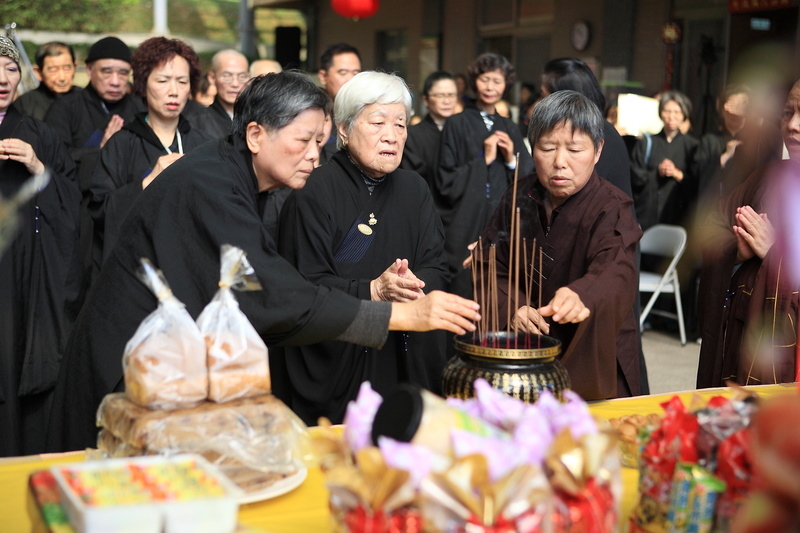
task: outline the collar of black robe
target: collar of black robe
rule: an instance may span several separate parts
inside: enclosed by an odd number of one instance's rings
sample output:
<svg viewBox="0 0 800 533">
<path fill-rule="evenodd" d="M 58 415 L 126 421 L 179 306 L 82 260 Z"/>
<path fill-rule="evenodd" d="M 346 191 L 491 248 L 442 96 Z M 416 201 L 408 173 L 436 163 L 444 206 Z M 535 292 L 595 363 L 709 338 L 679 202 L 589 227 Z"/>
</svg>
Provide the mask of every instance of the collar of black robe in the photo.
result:
<svg viewBox="0 0 800 533">
<path fill-rule="evenodd" d="M 354 169 L 359 175 L 367 187 L 371 195 L 375 188 L 379 185 L 383 183 L 386 178 L 390 173 L 388 173 L 380 178 L 373 178 L 366 174 L 363 170 L 352 158 L 346 148 L 344 148 L 339 152 L 345 154 L 347 162 L 348 162 L 350 167 Z"/>
<path fill-rule="evenodd" d="M 57 97 L 61 96 L 62 94 L 57 94 L 50 90 L 44 82 L 40 82 L 39 86 L 34 90 L 44 95 L 49 99 L 53 100 Z M 63 94 L 70 94 L 72 91 L 73 87 L 71 87 L 69 92 Z"/>
<path fill-rule="evenodd" d="M 219 116 L 225 118 L 232 123 L 232 119 L 224 107 L 218 96 L 215 96 L 215 98 L 211 105 L 209 105 L 207 109 Z"/>
<path fill-rule="evenodd" d="M 17 129 L 23 121 L 25 115 L 21 112 L 13 105 L 10 105 L 7 110 L 5 116 L 0 124 L 0 139 L 13 138 Z"/>
<path fill-rule="evenodd" d="M 111 103 L 103 100 L 99 94 L 95 89 L 90 82 L 84 89 L 87 95 L 97 102 L 101 109 L 103 109 L 106 114 L 110 115 L 114 114 L 116 109 L 119 107 L 123 107 L 132 97 L 128 94 L 124 95 L 119 101 Z"/>
<path fill-rule="evenodd" d="M 134 119 L 131 123 L 123 125 L 123 128 L 128 130 L 135 134 L 149 143 L 160 149 L 164 149 L 162 143 L 150 126 L 146 123 L 147 112 L 140 112 L 135 115 Z M 185 136 L 191 129 L 191 123 L 181 114 L 179 117 L 178 131 Z M 174 138 L 169 148 L 177 145 Z M 177 150 L 172 151 L 177 152 Z"/>
<path fill-rule="evenodd" d="M 226 137 L 219 140 L 220 152 L 229 160 L 233 163 L 236 168 L 237 173 L 243 176 L 250 176 L 251 192 L 256 206 L 257 208 L 257 198 L 260 191 L 260 187 L 252 163 L 252 154 L 247 145 L 246 140 L 234 134 L 230 134 Z"/>
</svg>

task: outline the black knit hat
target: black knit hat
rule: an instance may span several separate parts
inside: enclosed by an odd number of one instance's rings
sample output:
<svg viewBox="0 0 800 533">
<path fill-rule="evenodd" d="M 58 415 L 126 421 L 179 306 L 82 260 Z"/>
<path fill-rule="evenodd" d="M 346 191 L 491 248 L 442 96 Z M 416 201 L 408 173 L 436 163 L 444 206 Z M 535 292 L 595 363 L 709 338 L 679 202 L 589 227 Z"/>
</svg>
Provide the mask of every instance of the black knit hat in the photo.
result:
<svg viewBox="0 0 800 533">
<path fill-rule="evenodd" d="M 106 37 L 93 44 L 90 49 L 85 63 L 90 63 L 99 59 L 115 59 L 124 61 L 130 63 L 131 59 L 131 51 L 123 41 L 116 37 Z"/>
</svg>

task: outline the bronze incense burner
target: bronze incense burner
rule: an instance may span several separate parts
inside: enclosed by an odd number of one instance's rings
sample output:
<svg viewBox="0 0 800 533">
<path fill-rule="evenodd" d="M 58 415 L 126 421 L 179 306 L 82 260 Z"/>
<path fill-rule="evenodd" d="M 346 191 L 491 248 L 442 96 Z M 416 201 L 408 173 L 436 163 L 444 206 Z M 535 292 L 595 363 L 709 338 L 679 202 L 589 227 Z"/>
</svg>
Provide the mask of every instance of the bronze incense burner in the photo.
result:
<svg viewBox="0 0 800 533">
<path fill-rule="evenodd" d="M 544 390 L 548 390 L 561 400 L 561 392 L 570 387 L 569 375 L 559 360 L 561 344 L 557 339 L 544 335 L 518 333 L 501 331 L 488 333 L 482 337 L 469 335 L 454 338 L 457 355 L 449 360 L 443 372 L 443 394 L 448 397 L 466 399 L 474 396 L 473 384 L 476 379 L 483 378 L 494 388 L 527 403 L 534 403 Z"/>
</svg>

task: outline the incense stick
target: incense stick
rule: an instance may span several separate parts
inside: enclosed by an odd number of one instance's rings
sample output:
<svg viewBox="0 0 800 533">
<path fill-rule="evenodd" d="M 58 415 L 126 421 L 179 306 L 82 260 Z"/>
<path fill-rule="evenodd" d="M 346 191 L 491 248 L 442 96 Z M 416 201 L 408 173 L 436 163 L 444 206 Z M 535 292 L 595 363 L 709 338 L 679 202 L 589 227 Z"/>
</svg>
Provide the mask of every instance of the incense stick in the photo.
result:
<svg viewBox="0 0 800 533">
<path fill-rule="evenodd" d="M 520 208 L 516 208 L 515 217 L 516 234 L 515 243 L 515 254 L 516 262 L 514 263 L 515 283 L 515 290 L 514 292 L 515 302 L 517 302 L 519 298 L 519 263 L 520 231 L 520 227 L 521 217 Z M 514 345 L 516 349 L 518 346 L 518 341 L 519 328 L 517 323 L 515 323 L 514 331 L 515 333 L 515 340 Z"/>
<path fill-rule="evenodd" d="M 519 152 L 515 157 L 515 165 L 512 189 L 512 200 L 510 218 L 509 250 L 508 273 L 508 290 L 507 309 L 506 348 L 510 347 L 511 314 L 513 271 L 515 239 L 518 235 L 515 235 L 515 219 L 517 194 L 517 190 L 519 166 Z"/>
<path fill-rule="evenodd" d="M 473 289 L 473 301 L 478 301 L 477 294 L 477 286 L 476 281 L 477 271 L 476 273 L 478 267 L 476 258 L 477 254 L 476 250 L 474 248 L 470 255 L 471 267 L 471 274 Z M 480 327 L 476 322 L 476 327 L 478 338 L 480 338 Z M 474 345 L 475 341 L 475 332 L 472 338 Z"/>
<path fill-rule="evenodd" d="M 497 332 L 499 331 L 499 305 L 497 272 L 496 245 L 492 243 L 490 250 L 490 266 L 493 267 L 490 281 L 491 285 L 492 311 L 492 331 Z M 493 347 L 497 347 L 498 341 L 496 334 L 493 339 Z"/>
<path fill-rule="evenodd" d="M 539 249 L 539 280 L 538 305 L 537 312 L 541 309 L 542 303 L 542 282 L 543 272 L 542 274 L 543 251 L 541 247 Z M 537 348 L 541 348 L 541 337 L 542 333 L 540 328 L 540 333 L 538 339 Z"/>
<path fill-rule="evenodd" d="M 480 303 L 481 309 L 481 330 L 479 333 L 479 341 L 483 346 L 485 331 L 486 333 L 486 325 L 488 322 L 488 317 L 489 309 L 486 305 L 485 280 L 484 273 L 484 260 L 482 239 L 479 236 L 478 243 L 480 266 L 481 299 Z"/>
<path fill-rule="evenodd" d="M 522 241 L 523 259 L 523 269 L 524 283 L 525 295 L 526 307 L 529 307 L 530 297 L 528 290 L 529 277 L 527 255 L 527 240 L 523 237 Z M 529 348 L 529 335 L 526 335 L 525 340 L 524 346 L 526 349 Z"/>
</svg>

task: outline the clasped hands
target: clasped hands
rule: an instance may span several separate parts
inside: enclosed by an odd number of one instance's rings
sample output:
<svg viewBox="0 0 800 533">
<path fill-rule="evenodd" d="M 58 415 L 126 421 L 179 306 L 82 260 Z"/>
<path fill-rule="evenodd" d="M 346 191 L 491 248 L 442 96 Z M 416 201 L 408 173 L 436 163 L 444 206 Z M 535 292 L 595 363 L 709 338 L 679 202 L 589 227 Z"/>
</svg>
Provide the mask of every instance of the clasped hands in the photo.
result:
<svg viewBox="0 0 800 533">
<path fill-rule="evenodd" d="M 370 287 L 371 299 L 374 301 L 407 302 L 412 301 L 425 296 L 423 290 L 425 283 L 414 275 L 410 269 L 407 259 L 396 259 L 394 263 L 387 268 L 380 276 L 370 282 Z"/>
<path fill-rule="evenodd" d="M 591 312 L 583 303 L 577 293 L 567 287 L 560 287 L 548 304 L 538 309 L 528 306 L 523 306 L 518 309 L 512 320 L 512 326 L 525 332 L 540 334 L 549 334 L 550 328 L 544 317 L 552 317 L 553 321 L 561 324 L 582 322 L 590 316 Z"/>
<path fill-rule="evenodd" d="M 32 146 L 26 142 L 15 138 L 0 139 L 0 160 L 11 160 L 21 162 L 31 174 L 37 174 L 41 173 L 45 170 L 45 166 L 38 158 Z"/>
<path fill-rule="evenodd" d="M 763 259 L 769 251 L 775 240 L 774 229 L 766 213 L 758 214 L 750 205 L 737 208 L 735 217 L 737 225 L 731 226 L 737 242 L 737 258 L 741 263 L 755 256 Z"/>
<path fill-rule="evenodd" d="M 666 177 L 672 177 L 675 181 L 680 182 L 684 179 L 684 175 L 683 171 L 676 166 L 671 160 L 664 158 L 658 166 L 658 171 L 659 175 Z"/>
<path fill-rule="evenodd" d="M 502 154 L 504 161 L 509 164 L 515 160 L 514 144 L 509 135 L 503 131 L 495 131 L 488 136 L 484 141 L 484 153 L 485 161 L 487 166 L 491 165 L 496 160 L 498 148 Z"/>
</svg>

